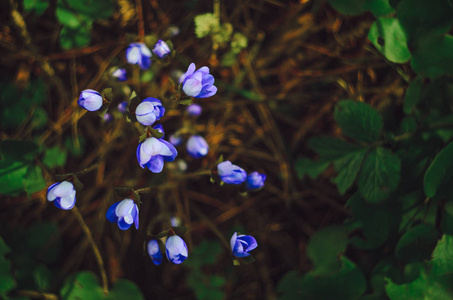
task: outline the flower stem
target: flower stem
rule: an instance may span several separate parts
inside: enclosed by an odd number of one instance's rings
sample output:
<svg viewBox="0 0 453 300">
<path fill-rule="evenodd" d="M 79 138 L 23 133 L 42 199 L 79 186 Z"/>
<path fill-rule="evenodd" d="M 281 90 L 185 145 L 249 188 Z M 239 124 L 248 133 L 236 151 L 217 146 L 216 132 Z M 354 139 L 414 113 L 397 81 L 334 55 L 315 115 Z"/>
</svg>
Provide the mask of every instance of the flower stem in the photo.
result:
<svg viewBox="0 0 453 300">
<path fill-rule="evenodd" d="M 74 206 L 72 210 L 83 231 L 84 231 L 87 238 L 95 256 L 97 263 L 98 263 L 101 275 L 104 295 L 108 295 L 108 282 L 106 273 L 103 260 L 99 250 L 97 246 L 94 241 L 93 237 L 89 228 L 86 224 L 80 212 L 76 206 Z"/>
</svg>

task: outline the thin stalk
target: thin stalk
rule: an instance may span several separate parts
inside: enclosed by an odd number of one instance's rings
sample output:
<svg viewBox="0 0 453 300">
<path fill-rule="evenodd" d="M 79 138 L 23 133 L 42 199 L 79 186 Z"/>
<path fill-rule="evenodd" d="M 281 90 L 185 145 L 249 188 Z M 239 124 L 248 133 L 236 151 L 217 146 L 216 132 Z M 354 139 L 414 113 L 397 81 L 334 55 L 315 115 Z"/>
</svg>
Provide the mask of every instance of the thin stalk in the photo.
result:
<svg viewBox="0 0 453 300">
<path fill-rule="evenodd" d="M 103 260 L 99 250 L 94 240 L 90 230 L 88 226 L 86 224 L 80 212 L 76 206 L 74 206 L 72 210 L 83 231 L 84 231 L 90 245 L 92 249 L 99 267 L 101 275 L 104 295 L 108 295 L 108 282 L 106 273 Z"/>
</svg>

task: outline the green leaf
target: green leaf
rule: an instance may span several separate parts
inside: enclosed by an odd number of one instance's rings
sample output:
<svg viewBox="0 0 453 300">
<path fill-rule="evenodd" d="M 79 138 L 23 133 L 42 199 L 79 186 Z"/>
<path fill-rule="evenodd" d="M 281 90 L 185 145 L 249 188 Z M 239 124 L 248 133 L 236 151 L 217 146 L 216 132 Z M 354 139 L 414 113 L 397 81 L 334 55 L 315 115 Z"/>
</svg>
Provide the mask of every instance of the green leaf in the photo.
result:
<svg viewBox="0 0 453 300">
<path fill-rule="evenodd" d="M 358 185 L 360 193 L 364 198 L 367 201 L 371 203 L 379 203 L 386 199 L 388 196 L 398 185 L 400 178 L 401 163 L 399 157 L 394 154 L 389 150 L 381 147 L 378 147 L 368 154 L 362 166 L 358 180 Z"/>
<path fill-rule="evenodd" d="M 398 285 L 389 280 L 388 281 L 386 286 L 386 290 L 387 294 L 391 300 L 411 300 L 438 299 L 452 299 L 453 293 L 450 286 L 442 284 L 442 278 L 431 277 L 425 272 L 421 272 L 419 277 L 414 281 L 407 284 Z"/>
<path fill-rule="evenodd" d="M 34 141 L 14 140 L 3 140 L 0 144 L 0 154 L 3 160 L 8 161 L 8 160 L 12 161 L 16 161 L 31 162 L 38 153 L 39 151 L 38 145 Z"/>
<path fill-rule="evenodd" d="M 91 27 L 91 23 L 81 26 L 75 28 L 64 26 L 60 33 L 60 43 L 63 49 L 67 50 L 68 49 L 84 47 L 90 44 L 91 38 L 91 32 L 90 34 Z"/>
<path fill-rule="evenodd" d="M 400 221 L 400 216 L 390 213 L 390 209 L 386 206 L 367 203 L 357 192 L 349 200 L 347 204 L 352 210 L 353 214 L 354 229 L 358 227 L 361 228 L 363 235 L 358 236 L 354 236 L 350 239 L 354 245 L 360 248 L 367 249 L 371 249 L 379 247 L 387 240 L 390 230 L 397 226 Z"/>
<path fill-rule="evenodd" d="M 207 14 L 198 15 L 194 18 L 195 32 L 197 38 L 201 38 L 205 37 L 211 33 L 218 28 L 219 28 L 220 24 L 218 19 L 214 14 L 210 13 L 205 13 Z"/>
<path fill-rule="evenodd" d="M 115 283 L 113 287 L 109 292 L 109 293 L 105 299 L 110 300 L 128 299 L 139 300 L 144 299 L 144 297 L 141 291 L 134 282 L 124 279 L 120 279 L 115 282 Z"/>
<path fill-rule="evenodd" d="M 4 241 L 0 235 L 0 294 L 3 298 L 7 299 L 7 293 L 16 287 L 16 283 L 11 273 L 11 262 L 4 256 L 11 251 L 7 244 Z"/>
<path fill-rule="evenodd" d="M 24 189 L 27 193 L 29 195 L 42 190 L 46 188 L 46 182 L 42 175 L 42 171 L 40 167 L 36 166 L 31 166 L 27 168 L 27 171 L 23 179 L 23 185 Z"/>
<path fill-rule="evenodd" d="M 103 299 L 104 297 L 102 288 L 99 284 L 97 276 L 90 272 L 84 271 L 78 273 L 67 278 L 64 283 L 60 291 L 61 297 L 66 300 L 77 300 L 81 299 L 88 300 L 94 300 Z"/>
<path fill-rule="evenodd" d="M 368 149 L 363 149 L 351 153 L 343 157 L 344 158 L 337 159 L 334 163 L 335 168 L 338 173 L 337 177 L 332 180 L 336 185 L 341 195 L 343 194 L 352 186 L 356 179 L 357 175 L 359 171 Z"/>
<path fill-rule="evenodd" d="M 441 231 L 446 234 L 451 235 L 453 235 L 453 202 L 446 202 L 444 206 L 442 211 L 441 222 Z"/>
<path fill-rule="evenodd" d="M 329 4 L 336 10 L 341 13 L 345 15 L 358 15 L 364 13 L 366 10 L 366 1 L 360 0 L 328 0 Z"/>
<path fill-rule="evenodd" d="M 191 105 L 193 100 L 191 97 L 190 99 L 181 100 L 177 103 L 179 104 L 184 105 Z"/>
<path fill-rule="evenodd" d="M 396 246 L 395 251 L 396 257 L 407 263 L 417 262 L 421 262 L 430 258 L 431 254 L 436 246 L 439 235 L 437 231 L 431 226 L 425 224 L 421 224 L 413 228 L 412 228 L 403 235 Z"/>
<path fill-rule="evenodd" d="M 453 75 L 453 36 L 447 35 L 446 36 L 436 37 L 436 36 L 423 39 L 423 42 L 420 42 L 421 45 L 413 52 L 413 58 L 411 62 L 411 65 L 414 71 L 423 76 L 432 78 L 436 78 L 443 75 Z"/>
<path fill-rule="evenodd" d="M 397 17 L 405 30 L 409 37 L 415 41 L 426 36 L 438 36 L 448 32 L 453 24 L 453 7 L 449 1 L 439 0 L 435 0 L 429 4 L 424 0 L 401 0 L 397 7 Z"/>
<path fill-rule="evenodd" d="M 44 159 L 43 157 L 43 163 L 50 168 L 57 167 L 61 167 L 65 165 L 67 157 L 67 154 L 66 149 L 63 149 L 58 146 L 53 146 L 55 147 L 49 148 L 45 151 Z"/>
<path fill-rule="evenodd" d="M 375 17 L 383 16 L 388 15 L 394 12 L 394 10 L 389 3 L 389 0 L 367 0 L 365 6 L 368 9 L 372 12 Z"/>
<path fill-rule="evenodd" d="M 443 149 L 439 152 L 430 165 L 427 170 L 424 176 L 424 191 L 426 196 L 430 198 L 434 196 L 441 185 L 442 184 L 450 180 L 453 175 L 453 160 L 451 159 L 453 155 L 453 142 L 451 142 Z"/>
<path fill-rule="evenodd" d="M 24 10 L 27 12 L 33 11 L 37 14 L 35 15 L 41 16 L 48 7 L 49 5 L 49 0 L 24 0 L 23 3 Z"/>
<path fill-rule="evenodd" d="M 25 237 L 25 241 L 27 249 L 32 249 L 31 254 L 34 260 L 42 262 L 47 264 L 51 264 L 57 262 L 59 258 L 60 254 L 62 250 L 62 243 L 59 232 L 59 228 L 56 223 L 50 222 L 39 222 L 41 223 L 36 223 L 28 229 Z"/>
<path fill-rule="evenodd" d="M 314 179 L 316 178 L 328 167 L 330 163 L 325 161 L 313 161 L 307 158 L 303 157 L 299 157 L 296 161 L 294 167 L 298 177 L 301 181 L 303 179 L 305 175 L 307 175 L 311 178 Z"/>
<path fill-rule="evenodd" d="M 218 255 L 222 252 L 222 248 L 219 242 L 212 240 L 208 240 L 204 239 L 202 243 L 194 247 L 192 251 L 190 259 L 189 259 L 183 263 L 188 267 L 196 269 L 201 267 L 202 265 L 213 264 L 215 263 Z"/>
<path fill-rule="evenodd" d="M 95 0 L 97 1 L 89 0 L 59 0 L 59 6 L 66 6 L 70 9 L 88 18 L 93 21 L 103 19 L 107 19 L 113 15 L 114 11 L 115 4 L 113 0 Z"/>
<path fill-rule="evenodd" d="M 299 296 L 297 299 L 306 299 L 329 300 L 335 299 L 338 300 L 347 300 L 356 299 L 364 293 L 366 289 L 366 282 L 363 274 L 357 266 L 348 259 L 342 256 L 341 261 L 341 269 L 327 276 L 321 276 L 310 272 L 304 276 L 302 280 L 298 286 L 293 286 L 292 289 L 286 290 Z M 282 298 L 285 299 L 294 299 L 292 298 Z"/>
<path fill-rule="evenodd" d="M 358 141 L 373 143 L 378 139 L 383 126 L 383 122 L 379 112 L 374 109 L 368 104 L 361 102 L 347 100 L 343 100 L 338 102 L 335 108 L 334 115 L 335 120 L 340 128 L 342 129 L 343 134 Z"/>
<path fill-rule="evenodd" d="M 430 261 L 432 274 L 436 275 L 440 275 L 451 274 L 453 273 L 453 236 L 449 235 L 443 235 L 442 239 L 438 241 L 437 245 L 434 250 L 432 254 L 433 259 Z"/>
<path fill-rule="evenodd" d="M 423 86 L 422 77 L 419 76 L 413 80 L 409 85 L 406 91 L 406 93 L 404 99 L 403 109 L 404 113 L 408 114 L 412 113 L 414 108 L 421 99 L 422 88 Z"/>
<path fill-rule="evenodd" d="M 53 279 L 53 272 L 47 267 L 43 264 L 39 264 L 34 270 L 33 272 L 33 276 L 35 284 L 40 291 L 48 291 L 51 287 L 51 286 Z"/>
<path fill-rule="evenodd" d="M 381 17 L 376 20 L 371 27 L 369 32 L 368 37 L 375 47 L 390 61 L 396 63 L 405 63 L 411 58 L 411 54 L 407 46 L 407 40 L 406 35 L 398 20 L 394 18 L 385 18 Z"/>
<path fill-rule="evenodd" d="M 345 250 L 347 243 L 348 245 L 347 232 L 343 226 L 334 226 L 336 225 L 324 228 L 311 237 L 307 246 L 307 254 L 314 264 L 314 269 L 310 272 L 315 275 L 327 275 L 342 268 L 339 257 Z"/>
<path fill-rule="evenodd" d="M 308 143 L 310 148 L 318 153 L 321 161 L 334 161 L 344 157 L 361 150 L 363 147 L 346 142 L 346 141 L 329 137 L 324 137 L 315 137 L 310 139 Z"/>
</svg>

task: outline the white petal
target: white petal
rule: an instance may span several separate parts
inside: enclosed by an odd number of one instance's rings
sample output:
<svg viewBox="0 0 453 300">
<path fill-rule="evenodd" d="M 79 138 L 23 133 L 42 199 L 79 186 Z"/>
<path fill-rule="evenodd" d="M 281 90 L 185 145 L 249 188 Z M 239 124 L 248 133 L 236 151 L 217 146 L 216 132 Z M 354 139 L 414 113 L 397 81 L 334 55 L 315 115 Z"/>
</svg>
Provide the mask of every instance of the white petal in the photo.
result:
<svg viewBox="0 0 453 300">
<path fill-rule="evenodd" d="M 72 194 L 74 190 L 73 184 L 67 181 L 63 181 L 57 186 L 53 189 L 53 193 L 58 197 L 66 197 Z"/>
<path fill-rule="evenodd" d="M 156 138 L 152 137 L 150 138 L 148 138 L 143 142 L 142 147 L 143 151 L 148 154 L 148 155 L 153 156 L 161 154 L 162 149 L 165 145 Z"/>
<path fill-rule="evenodd" d="M 124 199 L 124 200 L 120 202 L 116 208 L 115 212 L 116 214 L 119 218 L 124 217 L 131 214 L 132 209 L 134 205 L 134 201 L 131 199 Z M 127 224 L 131 224 L 133 222 L 131 222 Z"/>
</svg>

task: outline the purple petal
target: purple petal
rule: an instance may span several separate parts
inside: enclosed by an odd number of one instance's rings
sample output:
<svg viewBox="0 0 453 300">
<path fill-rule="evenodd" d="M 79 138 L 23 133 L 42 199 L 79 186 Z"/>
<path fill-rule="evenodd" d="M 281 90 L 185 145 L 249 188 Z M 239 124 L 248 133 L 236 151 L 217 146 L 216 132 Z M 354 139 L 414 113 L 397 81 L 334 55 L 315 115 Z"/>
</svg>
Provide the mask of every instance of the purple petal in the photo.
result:
<svg viewBox="0 0 453 300">
<path fill-rule="evenodd" d="M 158 155 L 151 157 L 150 161 L 145 165 L 151 172 L 155 173 L 159 173 L 162 171 L 164 164 L 164 160 L 162 156 L 161 155 Z"/>
</svg>

